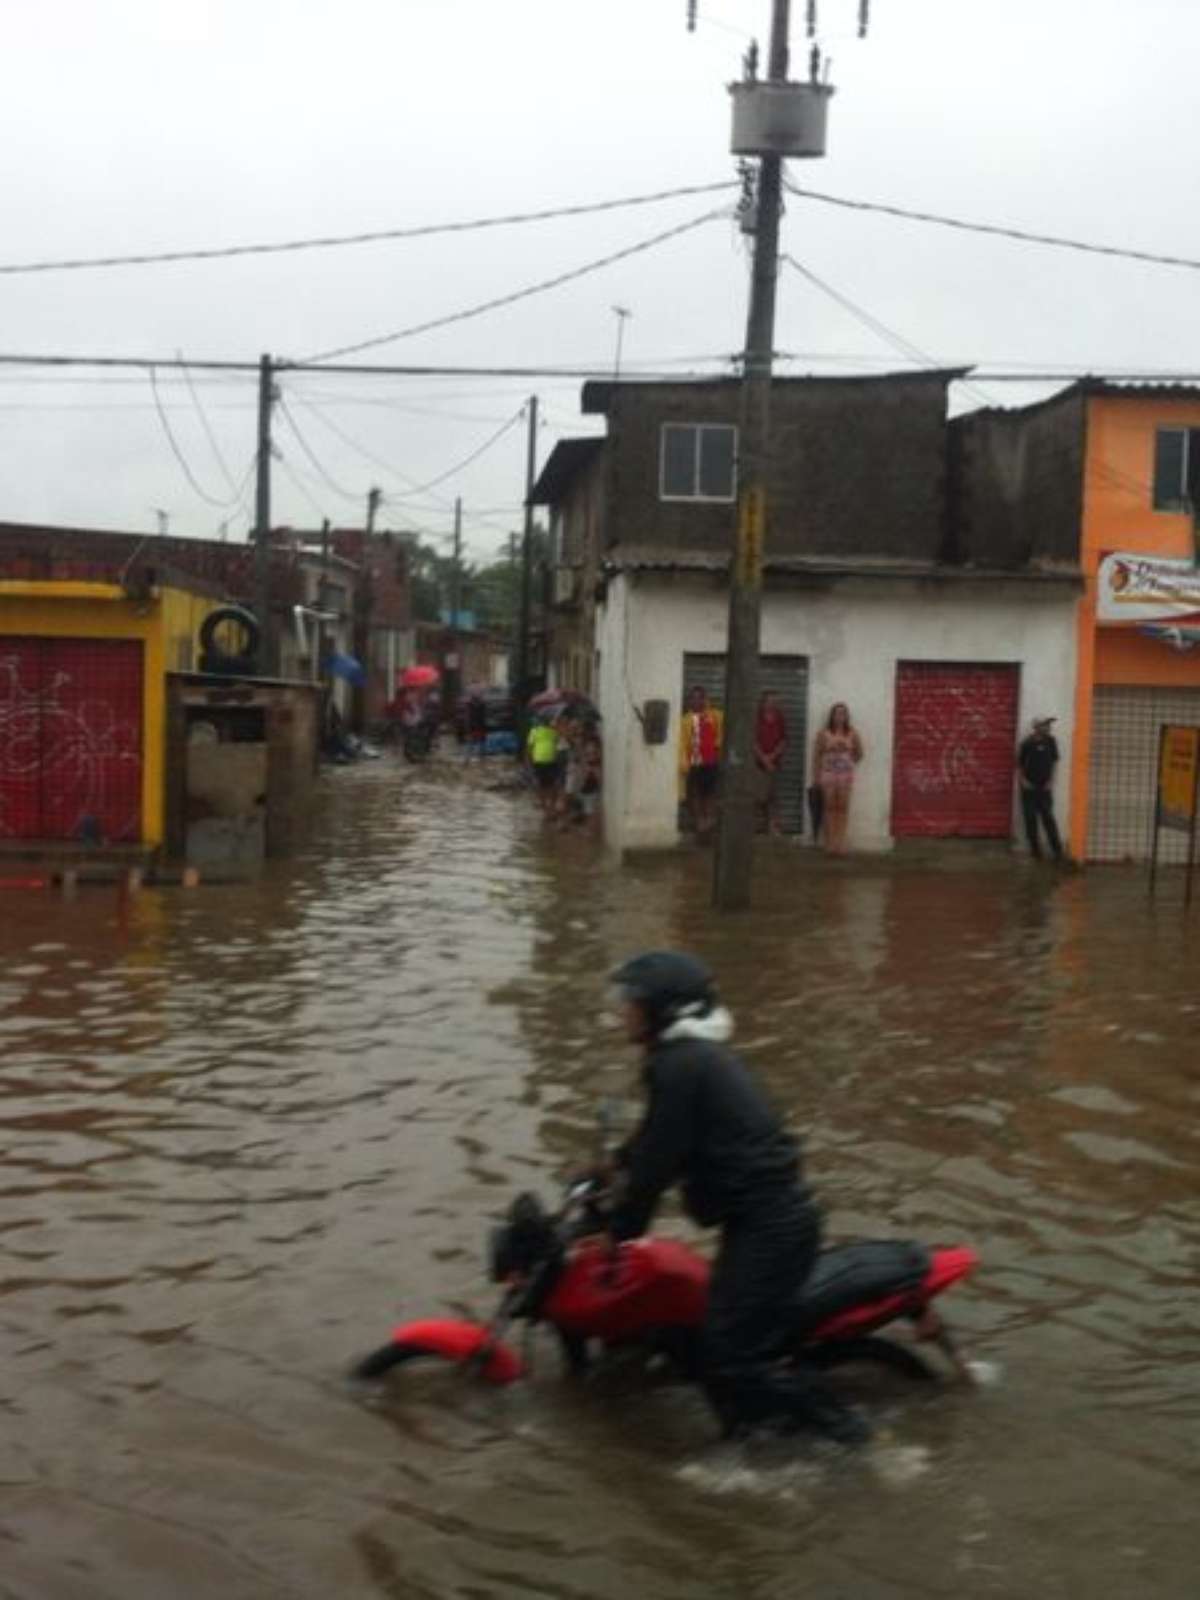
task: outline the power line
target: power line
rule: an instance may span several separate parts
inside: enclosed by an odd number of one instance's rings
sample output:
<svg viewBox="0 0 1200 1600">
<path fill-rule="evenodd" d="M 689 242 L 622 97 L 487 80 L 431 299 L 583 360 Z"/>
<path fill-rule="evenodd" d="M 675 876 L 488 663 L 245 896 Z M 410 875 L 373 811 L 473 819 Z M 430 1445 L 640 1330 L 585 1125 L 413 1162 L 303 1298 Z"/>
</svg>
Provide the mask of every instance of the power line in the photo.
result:
<svg viewBox="0 0 1200 1600">
<path fill-rule="evenodd" d="M 412 495 L 418 495 L 427 492 L 464 470 L 487 452 L 519 422 L 525 414 L 526 408 L 523 406 L 481 445 L 461 461 L 429 481 L 413 488 Z"/>
<path fill-rule="evenodd" d="M 862 325 L 909 359 L 923 366 L 938 367 L 937 359 L 913 344 L 822 278 L 811 269 L 790 255 L 786 254 L 781 258 L 810 283 L 850 314 Z M 964 381 L 964 387 L 986 406 L 992 404 L 992 397 L 973 384 Z"/>
<path fill-rule="evenodd" d="M 230 490 L 240 496 L 240 492 L 232 477 L 225 459 L 216 439 L 188 368 L 184 365 L 183 374 L 194 407 L 213 454 Z M 176 353 L 182 362 L 182 350 Z"/>
<path fill-rule="evenodd" d="M 302 365 L 314 365 L 459 323 L 516 303 L 564 285 L 656 247 L 727 214 L 724 210 L 714 210 L 627 247 L 550 278 L 458 311 L 395 331 L 306 357 Z"/>
<path fill-rule="evenodd" d="M 0 275 L 30 274 L 57 271 L 74 271 L 222 259 L 345 247 L 483 230 L 595 214 L 620 209 L 645 206 L 672 199 L 718 192 L 737 186 L 733 179 L 715 183 L 685 186 L 639 195 L 465 221 L 369 231 L 349 235 L 319 236 L 279 242 L 97 257 L 67 258 L 0 264 Z"/>
<path fill-rule="evenodd" d="M 1096 244 L 1064 236 L 1046 234 L 1000 225 L 976 222 L 944 215 L 914 210 L 882 203 L 853 200 L 806 189 L 786 181 L 787 190 L 798 197 L 844 209 L 886 215 L 910 221 L 926 223 L 966 232 L 1004 238 L 1014 241 L 1067 249 L 1083 253 L 1200 271 L 1200 259 L 1177 256 L 1123 247 Z"/>
<path fill-rule="evenodd" d="M 152 364 L 149 368 L 149 379 L 156 410 L 162 427 L 171 449 L 187 481 L 197 495 L 208 504 L 221 510 L 230 509 L 238 503 L 240 496 L 236 492 L 232 498 L 224 499 L 211 496 L 198 482 L 179 444 L 159 396 L 156 369 Z"/>
<path fill-rule="evenodd" d="M 363 498 L 360 494 L 347 490 L 336 481 L 326 469 L 309 444 L 296 422 L 285 400 L 280 396 L 278 402 L 279 408 L 304 454 L 319 476 L 334 493 L 347 500 L 358 504 Z"/>
</svg>

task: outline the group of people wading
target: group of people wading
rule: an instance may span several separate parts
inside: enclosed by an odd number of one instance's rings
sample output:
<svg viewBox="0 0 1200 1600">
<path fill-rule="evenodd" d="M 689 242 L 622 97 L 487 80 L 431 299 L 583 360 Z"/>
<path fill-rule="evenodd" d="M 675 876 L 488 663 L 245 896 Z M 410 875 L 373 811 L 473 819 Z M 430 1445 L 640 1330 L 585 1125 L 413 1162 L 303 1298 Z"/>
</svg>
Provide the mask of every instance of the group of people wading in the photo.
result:
<svg viewBox="0 0 1200 1600">
<path fill-rule="evenodd" d="M 812 756 L 812 781 L 806 793 L 815 836 L 830 854 L 845 854 L 850 802 L 856 770 L 865 752 L 846 703 L 835 702 L 814 741 Z M 689 692 L 681 724 L 679 762 L 682 796 L 691 830 L 701 842 L 710 838 L 715 824 L 724 728 L 723 711 L 710 704 L 705 689 L 695 685 Z M 756 717 L 754 747 L 758 803 L 763 826 L 772 833 L 780 832 L 780 784 L 789 741 L 787 719 L 774 692 L 763 692 Z"/>
</svg>

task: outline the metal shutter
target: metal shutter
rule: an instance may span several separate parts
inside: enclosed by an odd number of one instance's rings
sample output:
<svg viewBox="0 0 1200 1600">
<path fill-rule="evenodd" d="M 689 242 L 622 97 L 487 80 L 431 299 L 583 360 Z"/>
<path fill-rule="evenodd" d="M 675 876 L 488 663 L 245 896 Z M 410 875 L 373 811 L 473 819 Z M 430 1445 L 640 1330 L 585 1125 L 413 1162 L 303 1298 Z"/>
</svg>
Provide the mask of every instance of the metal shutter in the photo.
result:
<svg viewBox="0 0 1200 1600">
<path fill-rule="evenodd" d="M 49 840 L 82 838 L 113 843 L 137 842 L 141 831 L 143 675 L 142 646 L 136 641 L 25 638 L 0 640 L 0 837 Z"/>
<path fill-rule="evenodd" d="M 788 726 L 788 747 L 780 773 L 778 793 L 780 822 L 786 833 L 802 832 L 804 825 L 804 795 L 808 735 L 807 712 L 808 690 L 808 661 L 805 656 L 760 656 L 759 675 L 761 692 L 774 692 L 778 697 Z M 724 707 L 726 659 L 723 654 L 686 653 L 684 657 L 681 708 L 685 708 L 688 690 L 697 686 L 703 688 L 714 705 Z"/>
<path fill-rule="evenodd" d="M 951 663 L 901 662 L 897 663 L 893 768 L 892 831 L 895 837 L 941 837 L 1010 838 L 1012 833 L 1019 678 L 1018 666 Z"/>
<path fill-rule="evenodd" d="M 1159 732 L 1161 723 L 1200 724 L 1200 690 L 1122 686 L 1098 686 L 1094 691 L 1092 731 L 1089 764 L 1089 802 L 1086 859 L 1099 862 L 1148 860 L 1150 853 L 1156 789 Z M 1160 836 L 1160 862 L 1181 863 L 1187 859 L 1187 835 L 1164 828 Z"/>
</svg>

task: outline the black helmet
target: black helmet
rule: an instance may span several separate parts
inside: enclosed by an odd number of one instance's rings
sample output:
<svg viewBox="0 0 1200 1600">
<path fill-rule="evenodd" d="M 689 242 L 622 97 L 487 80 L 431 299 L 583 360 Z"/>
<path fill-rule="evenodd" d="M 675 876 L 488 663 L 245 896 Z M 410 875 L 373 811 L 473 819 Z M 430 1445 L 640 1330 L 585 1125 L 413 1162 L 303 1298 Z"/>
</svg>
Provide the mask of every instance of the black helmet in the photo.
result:
<svg viewBox="0 0 1200 1600">
<path fill-rule="evenodd" d="M 706 1015 L 718 1004 L 712 973 L 699 959 L 685 953 L 672 951 L 653 951 L 640 954 L 626 962 L 613 973 L 612 980 L 625 999 L 636 1002 L 645 1008 L 650 1036 L 657 1036 L 685 1011 L 698 1016 Z"/>
</svg>

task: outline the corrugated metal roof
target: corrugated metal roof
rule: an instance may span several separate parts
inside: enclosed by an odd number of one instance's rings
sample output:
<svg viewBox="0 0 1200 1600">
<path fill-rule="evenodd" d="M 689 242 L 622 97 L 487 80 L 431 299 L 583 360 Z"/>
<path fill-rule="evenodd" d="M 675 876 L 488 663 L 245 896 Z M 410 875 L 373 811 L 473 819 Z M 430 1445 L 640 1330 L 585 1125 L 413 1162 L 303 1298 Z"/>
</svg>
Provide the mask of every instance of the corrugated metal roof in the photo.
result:
<svg viewBox="0 0 1200 1600">
<path fill-rule="evenodd" d="M 552 505 L 558 502 L 574 477 L 597 456 L 607 442 L 604 435 L 563 439 L 558 442 L 545 463 L 530 495 L 531 503 L 537 505 Z"/>
<path fill-rule="evenodd" d="M 862 387 L 921 381 L 936 382 L 944 385 L 967 376 L 972 369 L 968 366 L 957 367 L 904 369 L 882 373 L 860 374 L 837 374 L 773 375 L 772 387 L 779 390 L 797 387 Z M 740 374 L 718 376 L 614 380 L 589 380 L 583 384 L 580 409 L 586 414 L 608 414 L 614 392 L 620 390 L 642 390 L 687 388 L 740 389 L 744 380 Z"/>
<path fill-rule="evenodd" d="M 879 580 L 913 579 L 949 582 L 982 581 L 1066 584 L 1077 588 L 1083 583 L 1079 567 L 1046 564 L 1016 568 L 999 568 L 939 563 L 934 561 L 870 556 L 787 556 L 767 557 L 763 569 L 768 573 L 825 579 L 860 578 Z M 720 576 L 729 570 L 730 558 L 726 553 L 707 550 L 672 550 L 648 547 L 616 548 L 602 564 L 606 573 L 708 573 Z"/>
</svg>

